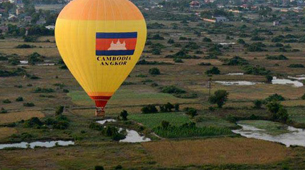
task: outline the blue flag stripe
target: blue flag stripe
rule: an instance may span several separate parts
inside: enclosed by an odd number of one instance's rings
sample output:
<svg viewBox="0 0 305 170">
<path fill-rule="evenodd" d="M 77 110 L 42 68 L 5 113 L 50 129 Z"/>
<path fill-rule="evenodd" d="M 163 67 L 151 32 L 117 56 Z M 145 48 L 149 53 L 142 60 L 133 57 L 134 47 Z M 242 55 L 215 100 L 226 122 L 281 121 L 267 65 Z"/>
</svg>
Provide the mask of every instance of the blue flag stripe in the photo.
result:
<svg viewBox="0 0 305 170">
<path fill-rule="evenodd" d="M 134 50 L 116 50 L 102 51 L 96 50 L 96 55 L 99 56 L 110 56 L 125 55 L 132 55 L 134 54 Z"/>
<path fill-rule="evenodd" d="M 113 39 L 122 38 L 137 38 L 137 32 L 129 32 L 125 33 L 96 33 L 96 38 L 115 38 Z"/>
</svg>

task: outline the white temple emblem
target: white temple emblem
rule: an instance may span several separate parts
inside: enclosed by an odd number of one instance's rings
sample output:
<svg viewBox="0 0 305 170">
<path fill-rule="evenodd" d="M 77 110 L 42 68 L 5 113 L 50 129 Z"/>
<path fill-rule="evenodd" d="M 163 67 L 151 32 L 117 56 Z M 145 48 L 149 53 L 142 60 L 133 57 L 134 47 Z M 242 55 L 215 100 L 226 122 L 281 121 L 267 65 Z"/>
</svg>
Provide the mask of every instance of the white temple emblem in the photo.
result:
<svg viewBox="0 0 305 170">
<path fill-rule="evenodd" d="M 119 39 L 116 44 L 115 42 L 114 44 L 113 40 L 110 45 L 110 48 L 107 50 L 127 50 L 126 47 L 126 45 L 125 40 L 122 44 Z"/>
</svg>

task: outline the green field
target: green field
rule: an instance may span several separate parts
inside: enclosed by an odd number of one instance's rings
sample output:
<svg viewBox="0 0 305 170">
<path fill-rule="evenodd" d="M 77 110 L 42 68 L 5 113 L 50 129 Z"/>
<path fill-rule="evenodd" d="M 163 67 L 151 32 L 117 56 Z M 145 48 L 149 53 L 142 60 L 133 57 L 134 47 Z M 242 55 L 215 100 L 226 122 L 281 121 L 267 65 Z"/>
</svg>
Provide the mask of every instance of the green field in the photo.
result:
<svg viewBox="0 0 305 170">
<path fill-rule="evenodd" d="M 157 127 L 160 126 L 162 121 L 166 121 L 170 122 L 170 124 L 175 126 L 179 126 L 183 124 L 191 122 L 190 117 L 181 112 L 170 112 L 168 113 L 163 113 L 145 114 L 133 114 L 129 116 L 129 119 L 133 120 L 144 125 L 144 126 L 148 127 L 152 129 Z"/>
<path fill-rule="evenodd" d="M 180 103 L 184 104 L 191 103 L 196 103 L 196 100 L 190 99 L 182 99 L 175 97 L 174 96 L 170 94 L 162 93 L 158 92 L 152 88 L 147 86 L 135 86 L 130 85 L 126 86 L 122 86 L 113 96 L 109 101 L 108 105 L 110 106 L 108 107 L 125 106 L 139 106 L 150 104 L 164 104 L 168 102 L 175 103 Z M 71 91 L 67 96 L 71 97 L 73 102 L 79 105 L 91 105 L 92 107 L 93 103 L 94 103 L 84 91 Z M 139 89 L 140 87 L 140 90 L 136 90 Z M 131 86 L 133 87 L 128 87 Z"/>
<path fill-rule="evenodd" d="M 292 120 L 299 123 L 305 123 L 305 108 L 303 107 L 292 107 L 288 109 L 289 115 Z"/>
</svg>

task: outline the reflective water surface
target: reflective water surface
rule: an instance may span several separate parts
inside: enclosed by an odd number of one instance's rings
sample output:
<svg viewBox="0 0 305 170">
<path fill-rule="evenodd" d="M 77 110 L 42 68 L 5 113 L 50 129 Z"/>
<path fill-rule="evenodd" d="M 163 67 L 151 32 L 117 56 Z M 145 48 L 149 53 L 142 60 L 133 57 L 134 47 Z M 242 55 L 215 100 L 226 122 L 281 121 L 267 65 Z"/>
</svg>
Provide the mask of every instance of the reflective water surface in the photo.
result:
<svg viewBox="0 0 305 170">
<path fill-rule="evenodd" d="M 278 135 L 271 135 L 266 132 L 266 130 L 257 128 L 253 126 L 242 124 L 238 123 L 238 125 L 242 127 L 242 129 L 234 130 L 231 131 L 234 133 L 239 134 L 243 136 L 248 138 L 252 138 L 264 140 L 269 141 L 281 143 L 287 146 L 288 147 L 292 145 L 302 146 L 305 147 L 305 130 L 303 129 L 296 128 L 289 126 L 286 127 L 288 131 L 288 133 L 286 133 Z"/>
</svg>

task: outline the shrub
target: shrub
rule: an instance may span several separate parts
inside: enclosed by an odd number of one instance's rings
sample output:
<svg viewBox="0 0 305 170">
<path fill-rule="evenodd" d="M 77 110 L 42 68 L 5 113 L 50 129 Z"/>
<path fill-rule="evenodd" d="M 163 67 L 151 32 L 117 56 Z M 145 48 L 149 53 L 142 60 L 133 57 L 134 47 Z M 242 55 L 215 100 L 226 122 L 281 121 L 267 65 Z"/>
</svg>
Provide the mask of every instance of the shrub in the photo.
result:
<svg viewBox="0 0 305 170">
<path fill-rule="evenodd" d="M 158 111 L 155 105 L 146 105 L 148 106 L 144 106 L 141 110 L 141 111 L 143 114 L 152 113 L 157 113 Z"/>
<path fill-rule="evenodd" d="M 161 92 L 166 93 L 173 94 L 177 94 L 186 93 L 186 91 L 177 87 L 173 85 L 169 86 L 164 86 L 161 90 Z"/>
<path fill-rule="evenodd" d="M 14 85 L 14 87 L 18 88 L 22 88 L 24 86 L 20 85 Z"/>
<path fill-rule="evenodd" d="M 124 168 L 120 165 L 118 165 L 113 169 L 118 170 L 122 169 Z"/>
<path fill-rule="evenodd" d="M 20 102 L 24 100 L 23 97 L 19 97 L 15 99 L 17 100 L 15 101 Z"/>
<path fill-rule="evenodd" d="M 206 63 L 202 62 L 197 65 L 204 66 L 211 66 L 211 63 Z"/>
<path fill-rule="evenodd" d="M 63 130 L 68 128 L 70 123 L 69 124 L 69 120 L 66 116 L 62 115 L 59 115 L 58 117 L 57 115 L 55 121 L 51 124 L 53 129 L 58 129 Z"/>
<path fill-rule="evenodd" d="M 278 55 L 280 56 L 267 56 L 266 59 L 271 60 L 288 60 L 288 58 L 287 57 L 283 55 Z"/>
<path fill-rule="evenodd" d="M 17 46 L 15 47 L 17 48 L 35 48 L 36 46 L 25 44 L 21 44 Z"/>
<path fill-rule="evenodd" d="M 196 116 L 197 114 L 197 110 L 194 108 L 188 107 L 184 109 L 185 113 L 186 114 L 192 117 L 192 118 Z"/>
<path fill-rule="evenodd" d="M 171 112 L 172 110 L 173 108 L 174 110 L 174 105 L 172 105 L 172 104 L 168 102 L 167 104 L 161 105 L 160 106 L 160 112 Z"/>
<path fill-rule="evenodd" d="M 28 107 L 34 107 L 36 105 L 33 103 L 23 103 L 23 106 Z"/>
<path fill-rule="evenodd" d="M 200 46 L 194 42 L 190 42 L 184 47 L 186 48 L 195 50 L 200 48 Z"/>
<path fill-rule="evenodd" d="M 212 112 L 216 110 L 215 109 L 213 106 L 209 106 L 208 110 Z"/>
<path fill-rule="evenodd" d="M 8 99 L 4 99 L 6 100 L 1 101 L 6 104 L 10 103 L 12 102 Z"/>
<path fill-rule="evenodd" d="M 189 99 L 196 98 L 199 96 L 195 93 L 185 93 L 181 94 L 174 94 L 175 97 L 180 98 Z"/>
<path fill-rule="evenodd" d="M 205 72 L 207 75 L 216 74 L 214 75 L 219 75 L 220 73 L 220 71 L 217 67 L 213 66 L 213 67 Z"/>
<path fill-rule="evenodd" d="M 38 37 L 32 36 L 25 36 L 24 38 L 24 42 L 35 42 L 37 38 Z"/>
<path fill-rule="evenodd" d="M 176 63 L 183 63 L 183 60 L 180 58 L 175 58 L 172 60 Z"/>
<path fill-rule="evenodd" d="M 104 167 L 102 166 L 95 166 L 95 170 L 104 170 Z"/>
<path fill-rule="evenodd" d="M 294 68 L 304 68 L 304 65 L 302 64 L 291 64 L 287 67 Z"/>
<path fill-rule="evenodd" d="M 303 100 L 305 100 L 305 94 L 300 98 Z"/>
<path fill-rule="evenodd" d="M 128 113 L 126 110 L 124 110 L 120 113 L 120 117 L 121 116 L 123 120 L 129 120 L 127 119 Z"/>
<path fill-rule="evenodd" d="M 222 108 L 222 107 L 226 102 L 228 99 L 228 97 L 229 93 L 225 90 L 218 90 L 214 93 L 215 94 L 209 97 L 209 102 L 212 104 L 217 104 L 218 108 Z"/>
<path fill-rule="evenodd" d="M 149 73 L 152 75 L 159 75 L 160 74 L 160 70 L 157 68 L 151 68 L 150 70 L 149 68 Z"/>
<path fill-rule="evenodd" d="M 13 134 L 11 137 L 12 139 L 18 141 L 22 141 L 29 140 L 33 138 L 33 135 L 28 133 L 21 133 L 20 135 L 18 134 Z"/>
<path fill-rule="evenodd" d="M 167 129 L 170 125 L 171 124 L 167 121 L 162 120 L 164 121 L 161 122 L 161 126 L 163 129 Z"/>
<path fill-rule="evenodd" d="M 95 130 L 102 131 L 104 128 L 104 126 L 98 123 L 94 122 L 92 122 L 91 124 L 90 122 L 89 128 Z"/>
<path fill-rule="evenodd" d="M 167 43 L 170 44 L 174 44 L 175 43 L 173 39 L 169 39 Z"/>
<path fill-rule="evenodd" d="M 16 57 L 13 57 L 9 59 L 8 62 L 8 63 L 12 65 L 16 65 L 20 64 L 20 60 Z"/>
<path fill-rule="evenodd" d="M 34 117 L 30 119 L 25 121 L 24 123 L 24 127 L 29 128 L 40 128 L 43 124 L 40 120 L 39 118 L 35 117 Z"/>
<path fill-rule="evenodd" d="M 137 75 L 134 77 L 139 77 L 143 78 L 147 77 L 147 75 L 141 74 Z"/>
<path fill-rule="evenodd" d="M 153 87 L 157 87 L 159 85 L 156 83 L 152 83 L 151 86 Z"/>
<path fill-rule="evenodd" d="M 34 75 L 27 74 L 26 76 L 31 79 L 35 80 L 40 79 L 38 76 Z"/>
<path fill-rule="evenodd" d="M 4 61 L 8 60 L 8 58 L 4 56 L 1 56 L 0 54 L 0 61 Z"/>
<path fill-rule="evenodd" d="M 117 131 L 119 131 L 117 127 L 109 126 L 108 126 L 102 130 L 102 134 L 106 136 L 111 137 L 113 140 L 118 141 L 125 138 L 126 136 L 123 134 L 119 132 Z"/>
<path fill-rule="evenodd" d="M 43 88 L 37 87 L 34 91 L 34 93 L 51 93 L 55 91 L 51 88 Z"/>
<path fill-rule="evenodd" d="M 11 71 L 5 70 L 0 70 L 0 77 L 5 77 L 14 76 L 25 75 L 26 73 L 26 71 L 25 70 L 21 68 L 17 68 L 17 69 Z"/>
<path fill-rule="evenodd" d="M 252 52 L 256 52 L 267 51 L 263 48 L 267 46 L 266 45 L 260 42 L 256 43 L 254 43 L 250 45 L 247 46 L 247 51 Z"/>
<path fill-rule="evenodd" d="M 171 63 L 164 62 L 152 61 L 148 61 L 144 59 L 139 61 L 138 61 L 137 65 L 174 65 Z"/>
<path fill-rule="evenodd" d="M 65 93 L 69 93 L 69 90 L 67 89 L 63 89 L 64 94 Z"/>
<path fill-rule="evenodd" d="M 2 107 L 0 111 L 0 113 L 8 113 L 8 111 Z"/>
<path fill-rule="evenodd" d="M 156 35 L 153 35 L 151 39 L 156 40 L 164 40 L 164 37 L 163 37 L 158 34 L 154 34 Z"/>
<path fill-rule="evenodd" d="M 237 42 L 239 44 L 243 44 L 243 45 L 247 43 L 242 39 L 238 39 Z"/>
<path fill-rule="evenodd" d="M 212 40 L 210 38 L 204 37 L 202 41 L 203 42 L 212 42 Z"/>
<path fill-rule="evenodd" d="M 210 55 L 202 57 L 205 59 L 218 59 L 217 55 L 208 54 Z"/>
<path fill-rule="evenodd" d="M 36 52 L 35 52 L 32 54 L 27 56 L 28 60 L 28 63 L 32 65 L 34 65 L 38 62 L 43 62 L 44 61 L 43 56 Z"/>
<path fill-rule="evenodd" d="M 240 65 L 247 65 L 250 63 L 248 61 L 243 58 L 239 57 L 240 56 L 236 56 L 232 58 L 226 61 L 225 60 L 225 65 L 229 65 L 233 66 Z"/>
<path fill-rule="evenodd" d="M 285 98 L 282 96 L 278 94 L 274 94 L 269 96 L 265 99 L 266 102 L 277 101 L 285 101 Z"/>
<path fill-rule="evenodd" d="M 246 65 L 248 66 L 244 66 L 243 69 L 245 72 L 245 74 L 260 75 L 266 75 L 270 74 L 271 71 L 266 69 L 266 68 L 259 66 L 254 66 Z"/>
</svg>

